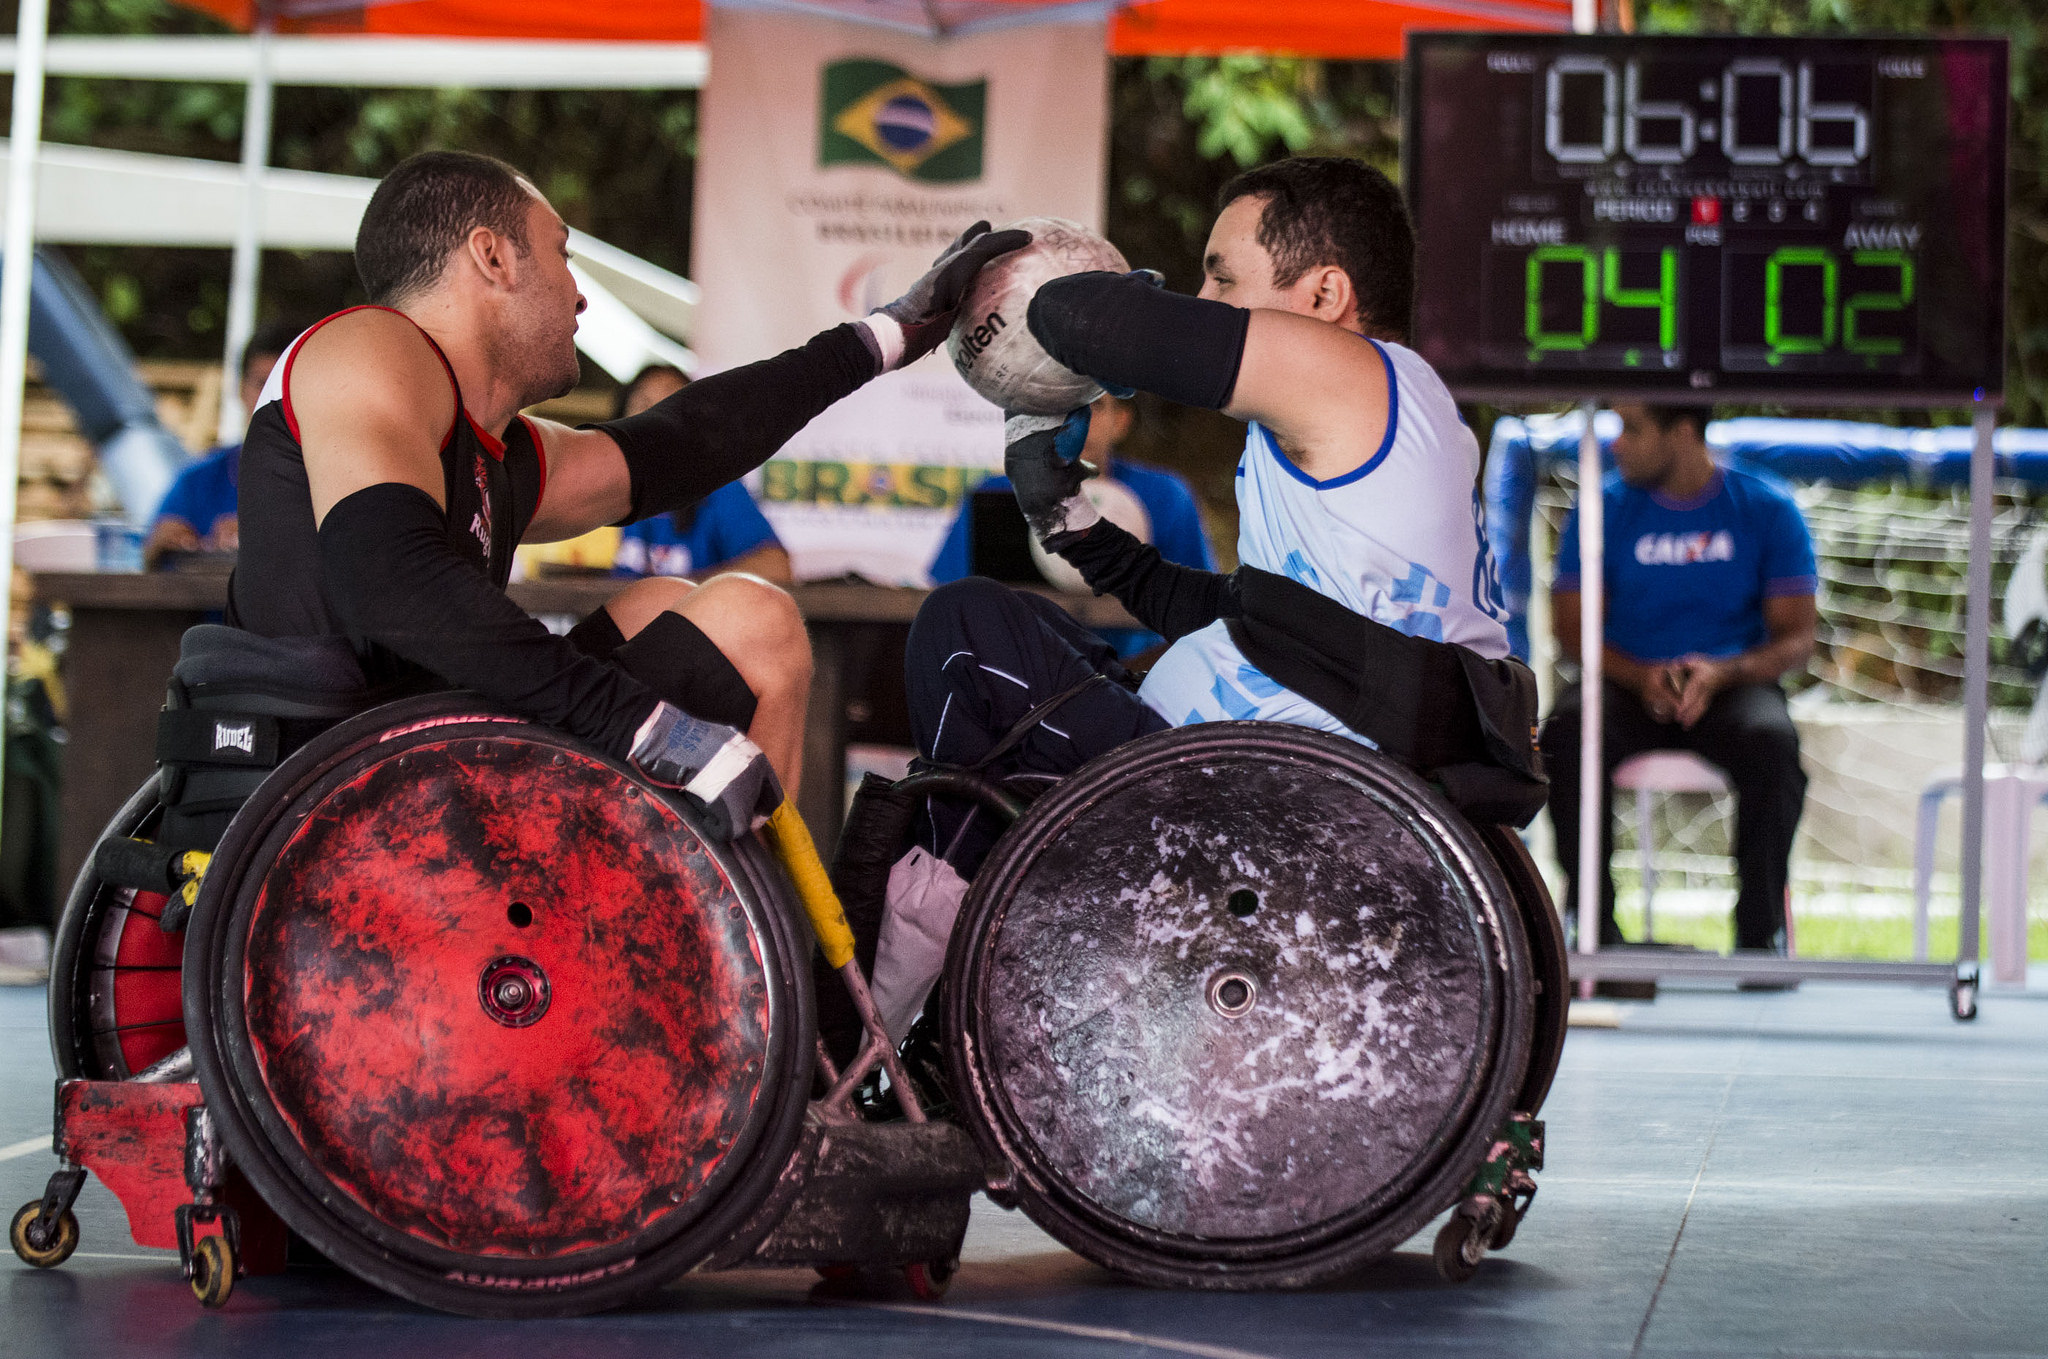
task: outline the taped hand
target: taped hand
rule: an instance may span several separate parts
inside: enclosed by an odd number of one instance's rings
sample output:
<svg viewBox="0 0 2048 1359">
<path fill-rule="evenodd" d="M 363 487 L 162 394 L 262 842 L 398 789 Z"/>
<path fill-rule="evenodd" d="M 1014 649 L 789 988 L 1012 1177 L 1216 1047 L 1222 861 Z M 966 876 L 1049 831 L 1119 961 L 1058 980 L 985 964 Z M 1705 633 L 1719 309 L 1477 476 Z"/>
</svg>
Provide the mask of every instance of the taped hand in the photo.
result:
<svg viewBox="0 0 2048 1359">
<path fill-rule="evenodd" d="M 905 366 L 937 348 L 944 340 L 959 309 L 980 270 L 991 261 L 1031 243 L 1031 233 L 1015 229 L 992 231 L 987 220 L 975 222 L 938 257 L 932 267 L 901 297 L 877 310 L 898 324 L 902 332 L 902 352 L 884 365 L 891 370 Z"/>
<path fill-rule="evenodd" d="M 1024 516 L 1042 543 L 1057 534 L 1085 531 L 1100 518 L 1099 512 L 1081 492 L 1082 483 L 1098 469 L 1080 459 L 1089 430 L 1089 409 L 1085 406 L 1062 417 L 1008 413 L 1005 422 L 1005 470 Z"/>
<path fill-rule="evenodd" d="M 747 736 L 731 726 L 698 719 L 665 702 L 659 704 L 638 732 L 628 759 L 652 781 L 679 790 L 702 815 L 704 832 L 717 840 L 729 841 L 754 828 L 783 800 L 779 782 L 765 755 Z"/>
</svg>

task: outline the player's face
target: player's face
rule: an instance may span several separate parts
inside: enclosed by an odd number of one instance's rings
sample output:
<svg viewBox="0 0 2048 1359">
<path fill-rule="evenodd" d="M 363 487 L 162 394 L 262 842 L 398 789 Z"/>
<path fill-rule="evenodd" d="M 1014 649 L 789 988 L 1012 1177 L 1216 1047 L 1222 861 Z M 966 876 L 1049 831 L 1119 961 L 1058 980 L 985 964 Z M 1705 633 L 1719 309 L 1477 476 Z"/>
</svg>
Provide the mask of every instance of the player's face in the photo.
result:
<svg viewBox="0 0 2048 1359">
<path fill-rule="evenodd" d="M 1341 320 L 1328 314 L 1328 299 L 1323 307 L 1317 306 L 1323 270 L 1310 269 L 1285 288 L 1276 285 L 1273 259 L 1257 237 L 1266 199 L 1257 195 L 1237 198 L 1224 208 L 1213 225 L 1204 254 L 1204 282 L 1198 296 L 1243 308 L 1283 310 L 1323 320 Z"/>
<path fill-rule="evenodd" d="M 1626 484 L 1643 489 L 1653 489 L 1661 484 L 1670 471 L 1675 458 L 1674 445 L 1667 431 L 1660 429 L 1645 406 L 1637 403 L 1616 403 L 1614 407 L 1622 422 L 1621 432 L 1613 446 L 1617 468 Z"/>
<path fill-rule="evenodd" d="M 574 339 L 578 326 L 577 318 L 586 304 L 569 269 L 568 228 L 547 202 L 535 192 L 527 211 L 527 250 L 520 255 L 511 316 L 507 320 L 528 391 L 527 404 L 561 395 L 574 388 L 580 374 Z"/>
</svg>

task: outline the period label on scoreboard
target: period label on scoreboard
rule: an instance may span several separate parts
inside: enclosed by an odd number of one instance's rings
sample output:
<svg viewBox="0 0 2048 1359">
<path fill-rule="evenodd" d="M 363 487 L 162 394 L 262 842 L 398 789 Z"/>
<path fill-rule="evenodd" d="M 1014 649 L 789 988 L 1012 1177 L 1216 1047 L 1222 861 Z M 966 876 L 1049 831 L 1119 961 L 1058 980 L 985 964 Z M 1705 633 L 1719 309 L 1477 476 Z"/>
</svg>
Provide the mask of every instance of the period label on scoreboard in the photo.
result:
<svg viewBox="0 0 2048 1359">
<path fill-rule="evenodd" d="M 1404 187 L 1419 239 L 1414 343 L 1462 396 L 1502 400 L 1637 395 L 1684 399 L 1887 405 L 1957 403 L 2002 389 L 2008 55 L 2003 40 L 1881 40 L 1415 34 L 1408 52 Z"/>
</svg>

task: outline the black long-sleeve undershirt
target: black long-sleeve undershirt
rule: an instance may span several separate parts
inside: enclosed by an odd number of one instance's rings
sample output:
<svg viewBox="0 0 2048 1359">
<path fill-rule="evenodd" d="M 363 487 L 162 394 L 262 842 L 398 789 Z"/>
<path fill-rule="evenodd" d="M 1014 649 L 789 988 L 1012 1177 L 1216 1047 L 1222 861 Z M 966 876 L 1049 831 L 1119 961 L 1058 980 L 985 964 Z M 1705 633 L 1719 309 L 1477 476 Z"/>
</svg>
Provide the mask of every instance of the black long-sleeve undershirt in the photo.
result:
<svg viewBox="0 0 2048 1359">
<path fill-rule="evenodd" d="M 595 425 L 612 436 L 625 458 L 631 481 L 629 523 L 687 508 L 764 463 L 814 417 L 876 376 L 876 355 L 858 327 L 848 323 L 821 333 L 804 345 L 767 359 L 696 380 L 644 412 Z"/>
<path fill-rule="evenodd" d="M 1092 589 L 1116 597 L 1142 625 L 1172 641 L 1241 612 L 1236 577 L 1171 563 L 1155 548 L 1105 518 L 1082 532 L 1056 534 L 1045 545 L 1075 566 Z"/>
<path fill-rule="evenodd" d="M 1228 405 L 1237 383 L 1251 312 L 1219 302 L 1167 292 L 1141 278 L 1094 270 L 1054 279 L 1039 287 L 1026 313 L 1029 331 L 1055 360 L 1108 386 L 1149 391 L 1180 404 L 1219 410 Z"/>
<path fill-rule="evenodd" d="M 589 657 L 520 608 L 493 581 L 449 545 L 445 514 L 426 491 L 408 484 L 384 481 L 346 496 L 327 513 L 317 533 L 326 597 L 355 644 L 373 643 L 457 686 L 476 691 L 544 724 L 572 734 L 619 758 L 628 754 L 637 730 L 654 709 L 658 697 L 621 669 Z"/>
</svg>

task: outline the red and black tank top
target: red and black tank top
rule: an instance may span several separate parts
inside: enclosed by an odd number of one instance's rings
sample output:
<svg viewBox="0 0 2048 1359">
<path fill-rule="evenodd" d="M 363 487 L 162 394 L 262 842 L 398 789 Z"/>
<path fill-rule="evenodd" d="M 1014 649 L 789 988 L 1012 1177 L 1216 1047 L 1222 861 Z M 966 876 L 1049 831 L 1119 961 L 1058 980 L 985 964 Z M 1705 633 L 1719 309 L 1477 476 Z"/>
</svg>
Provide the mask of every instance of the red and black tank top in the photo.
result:
<svg viewBox="0 0 2048 1359">
<path fill-rule="evenodd" d="M 226 622 L 267 637 L 349 636 L 323 589 L 320 557 L 303 449 L 291 403 L 292 369 L 301 345 L 320 327 L 359 308 L 351 308 L 323 319 L 295 340 L 269 378 L 248 428 L 241 456 L 238 492 L 239 554 L 229 590 Z M 455 415 L 440 447 L 448 545 L 501 589 L 508 583 L 514 550 L 533 518 L 545 489 L 546 465 L 538 434 L 523 416 L 513 421 L 503 442 L 475 424 L 467 412 L 454 372 L 438 345 L 421 330 L 442 365 L 455 396 Z M 366 674 L 374 685 L 410 677 L 418 668 L 379 647 L 357 643 Z"/>
</svg>

